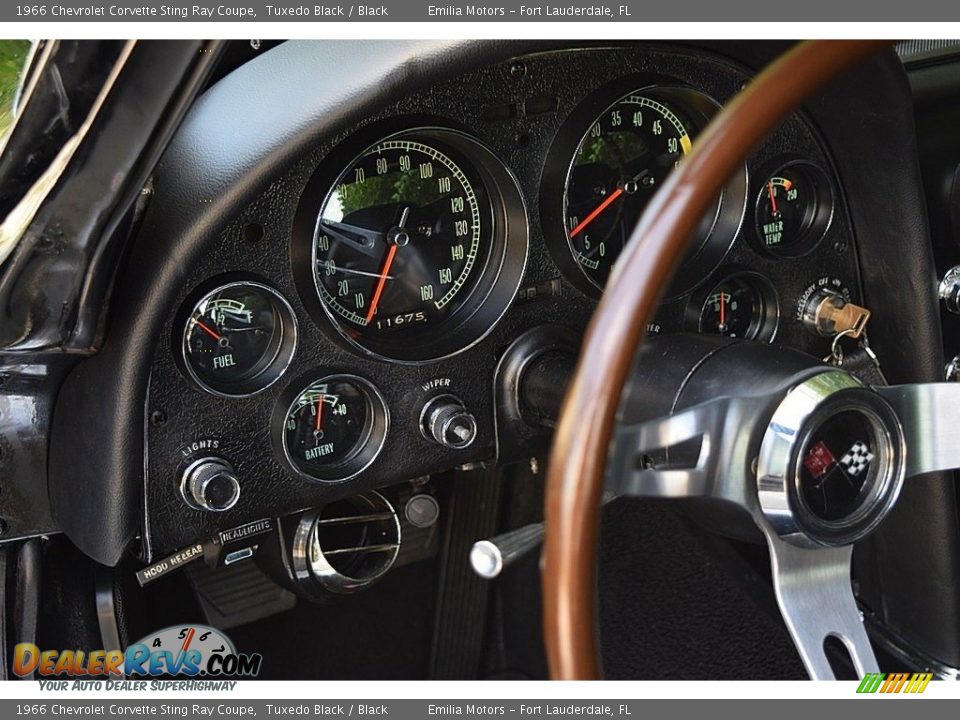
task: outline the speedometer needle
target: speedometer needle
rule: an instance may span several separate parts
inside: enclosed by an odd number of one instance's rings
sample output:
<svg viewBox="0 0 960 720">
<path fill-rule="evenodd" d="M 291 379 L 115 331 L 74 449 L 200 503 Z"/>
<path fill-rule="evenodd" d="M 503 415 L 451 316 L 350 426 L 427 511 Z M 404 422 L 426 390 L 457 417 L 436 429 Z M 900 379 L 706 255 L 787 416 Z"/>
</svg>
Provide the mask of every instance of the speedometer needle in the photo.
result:
<svg viewBox="0 0 960 720">
<path fill-rule="evenodd" d="M 366 323 L 368 326 L 376 313 L 380 299 L 396 254 L 399 248 L 399 242 L 393 242 L 390 246 L 384 261 L 370 305 L 366 318 Z M 410 208 L 406 207 L 403 211 L 399 222 L 397 226 L 397 230 L 402 230 L 409 214 Z M 406 238 L 404 244 L 410 240 L 404 233 L 396 233 L 390 232 L 388 236 L 395 235 L 394 240 L 401 234 Z"/>
<path fill-rule="evenodd" d="M 372 320 L 375 314 L 394 259 L 398 249 L 398 245 L 391 245 L 387 253 L 366 318 L 366 323 L 369 324 Z"/>
</svg>

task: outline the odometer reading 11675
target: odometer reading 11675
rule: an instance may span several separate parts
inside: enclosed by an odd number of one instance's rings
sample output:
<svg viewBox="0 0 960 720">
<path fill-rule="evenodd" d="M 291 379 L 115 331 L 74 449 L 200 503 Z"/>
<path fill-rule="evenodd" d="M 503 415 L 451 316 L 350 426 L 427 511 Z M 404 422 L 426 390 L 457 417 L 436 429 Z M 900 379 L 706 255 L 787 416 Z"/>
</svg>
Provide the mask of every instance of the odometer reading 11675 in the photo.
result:
<svg viewBox="0 0 960 720">
<path fill-rule="evenodd" d="M 480 176 L 459 152 L 429 138 L 400 136 L 384 140 L 366 150 L 341 173 L 322 206 L 316 227 L 313 252 L 314 277 L 321 300 L 347 335 L 364 346 L 378 348 L 391 344 L 415 342 L 417 337 L 434 333 L 468 308 L 468 303 L 482 275 L 490 255 L 491 203 Z"/>
</svg>

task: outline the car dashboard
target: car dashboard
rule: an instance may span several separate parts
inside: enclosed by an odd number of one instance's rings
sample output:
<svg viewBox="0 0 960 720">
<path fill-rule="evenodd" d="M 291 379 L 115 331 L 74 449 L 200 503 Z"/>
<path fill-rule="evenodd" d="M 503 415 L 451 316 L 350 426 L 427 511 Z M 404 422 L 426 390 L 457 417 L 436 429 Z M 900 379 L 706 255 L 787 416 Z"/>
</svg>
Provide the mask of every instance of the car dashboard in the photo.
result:
<svg viewBox="0 0 960 720">
<path fill-rule="evenodd" d="M 221 224 L 176 276 L 149 365 L 149 384 L 143 411 L 143 499 L 138 516 L 141 558 L 149 560 L 231 528 L 460 468 L 493 466 L 542 454 L 551 419 L 532 412 L 518 392 L 525 369 L 546 351 L 574 355 L 617 256 L 654 191 L 691 147 L 708 120 L 751 78 L 747 67 L 713 52 L 687 46 L 559 48 L 503 59 L 412 92 L 321 139 Z M 830 292 L 863 303 L 856 235 L 835 163 L 814 121 L 801 111 L 758 147 L 703 221 L 648 333 L 694 332 L 785 345 L 824 358 L 832 343 L 818 334 L 807 313 L 814 299 Z M 161 164 L 154 194 L 180 170 Z M 149 216 L 143 233 L 162 231 Z"/>
</svg>

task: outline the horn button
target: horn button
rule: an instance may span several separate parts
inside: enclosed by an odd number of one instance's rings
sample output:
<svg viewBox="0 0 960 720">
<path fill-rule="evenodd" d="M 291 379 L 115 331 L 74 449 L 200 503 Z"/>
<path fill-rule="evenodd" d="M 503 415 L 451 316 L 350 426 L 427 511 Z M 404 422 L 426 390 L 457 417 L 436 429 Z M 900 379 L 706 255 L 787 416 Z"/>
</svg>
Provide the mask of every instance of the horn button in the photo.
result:
<svg viewBox="0 0 960 720">
<path fill-rule="evenodd" d="M 853 543 L 873 531 L 896 501 L 905 472 L 905 448 L 902 428 L 892 407 L 879 395 L 844 371 L 829 371 L 812 377 L 790 390 L 777 408 L 764 434 L 758 461 L 758 496 L 765 516 L 777 533 L 792 543 L 804 546 L 839 546 Z"/>
</svg>

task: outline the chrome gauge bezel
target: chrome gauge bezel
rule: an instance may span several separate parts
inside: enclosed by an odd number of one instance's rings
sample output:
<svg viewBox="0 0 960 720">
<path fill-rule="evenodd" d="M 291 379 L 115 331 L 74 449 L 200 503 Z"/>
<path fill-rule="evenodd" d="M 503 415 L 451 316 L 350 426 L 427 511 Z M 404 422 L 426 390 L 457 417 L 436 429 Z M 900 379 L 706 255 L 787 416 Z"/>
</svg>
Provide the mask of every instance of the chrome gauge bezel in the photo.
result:
<svg viewBox="0 0 960 720">
<path fill-rule="evenodd" d="M 283 376 L 293 359 L 298 339 L 298 328 L 296 316 L 289 302 L 274 288 L 258 280 L 249 279 L 221 280 L 199 286 L 183 304 L 175 323 L 176 331 L 179 335 L 179 351 L 176 362 L 184 375 L 201 390 L 215 396 L 234 399 L 248 397 L 259 394 L 273 385 Z M 263 294 L 269 299 L 280 325 L 278 343 L 270 358 L 255 375 L 240 382 L 218 385 L 202 378 L 193 365 L 188 345 L 189 322 L 198 308 L 212 296 L 235 287 L 251 289 Z"/>
<path fill-rule="evenodd" d="M 296 283 L 305 304 L 320 326 L 345 347 L 367 357 L 402 364 L 419 364 L 444 359 L 462 352 L 483 340 L 501 320 L 518 292 L 526 265 L 529 247 L 529 230 L 525 203 L 517 181 L 512 173 L 488 147 L 472 136 L 458 130 L 438 125 L 409 123 L 397 131 L 399 120 L 365 129 L 343 142 L 327 156 L 307 184 L 296 213 L 291 241 L 291 257 Z M 484 265 L 477 264 L 470 272 L 478 274 L 461 307 L 450 317 L 435 325 L 428 338 L 418 337 L 416 342 L 405 341 L 402 332 L 389 341 L 377 341 L 350 331 L 355 328 L 325 302 L 314 270 L 317 261 L 316 238 L 320 216 L 343 173 L 379 144 L 398 139 L 413 139 L 428 145 L 436 142 L 439 151 L 449 147 L 469 163 L 471 172 L 481 180 L 489 202 L 489 216 L 480 219 L 490 226 L 484 230 L 484 239 L 490 246 Z"/>
<path fill-rule="evenodd" d="M 390 412 L 384 396 L 372 382 L 361 376 L 345 373 L 316 373 L 300 377 L 289 385 L 280 396 L 275 407 L 272 425 L 274 445 L 288 469 L 300 478 L 316 483 L 335 484 L 352 480 L 369 468 L 380 455 L 388 437 L 390 425 Z M 323 473 L 304 469 L 293 457 L 288 445 L 285 429 L 286 421 L 297 406 L 299 399 L 315 385 L 334 381 L 343 381 L 351 383 L 360 390 L 367 405 L 368 415 L 361 439 L 352 453 L 345 460 L 327 467 Z"/>
<path fill-rule="evenodd" d="M 651 97 L 688 121 L 686 128 L 693 139 L 721 109 L 721 105 L 709 95 L 672 78 L 648 75 L 632 75 L 619 78 L 589 95 L 565 119 L 550 148 L 540 181 L 540 218 L 546 242 L 554 260 L 569 281 L 588 296 L 599 297 L 603 289 L 576 259 L 566 224 L 568 182 L 574 167 L 577 150 L 595 122 L 615 105 L 632 96 Z M 696 247 L 690 249 L 663 298 L 667 301 L 686 295 L 717 268 L 730 250 L 745 220 L 749 203 L 749 188 L 747 168 L 746 163 L 726 184 L 716 204 L 702 221 Z"/>
</svg>

